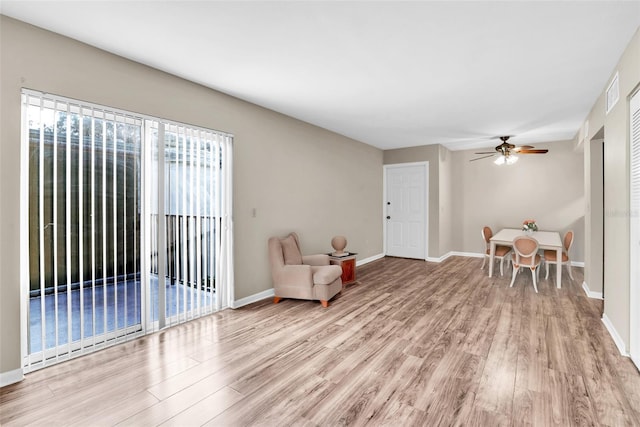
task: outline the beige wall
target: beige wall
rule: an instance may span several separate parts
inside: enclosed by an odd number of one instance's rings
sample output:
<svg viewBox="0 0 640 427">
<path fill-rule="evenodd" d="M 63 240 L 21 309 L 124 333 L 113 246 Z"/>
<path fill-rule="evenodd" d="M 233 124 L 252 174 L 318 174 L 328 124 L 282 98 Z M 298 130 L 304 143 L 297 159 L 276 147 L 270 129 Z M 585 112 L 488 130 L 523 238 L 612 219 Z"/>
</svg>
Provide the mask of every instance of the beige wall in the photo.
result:
<svg viewBox="0 0 640 427">
<path fill-rule="evenodd" d="M 575 234 L 571 253 L 572 260 L 582 262 L 584 258 L 584 215 L 583 152 L 574 150 L 574 141 L 561 141 L 542 144 L 532 144 L 537 148 L 549 148 L 549 153 L 542 155 L 521 155 L 515 166 L 495 165 L 491 158 L 471 162 L 468 160 L 479 157 L 471 150 L 453 152 L 454 164 L 454 181 L 453 192 L 456 196 L 455 250 L 481 254 L 484 250 L 484 244 L 481 238 L 481 227 L 489 225 L 495 232 L 505 227 L 520 228 L 524 219 L 535 219 L 541 230 L 559 231 L 563 234 L 571 228 Z"/>
<path fill-rule="evenodd" d="M 629 293 L 630 289 L 629 238 L 629 149 L 630 145 L 629 128 L 629 98 L 640 83 L 640 29 L 630 42 L 620 60 L 587 118 L 590 127 L 594 132 L 604 128 L 604 225 L 605 232 L 604 243 L 604 313 L 624 343 L 627 352 L 630 339 L 630 318 Z M 605 115 L 605 96 L 606 88 L 617 70 L 619 74 L 620 99 L 611 112 Z M 585 274 L 588 279 L 597 273 L 597 267 L 587 264 Z M 591 173 L 590 167 L 591 157 L 585 156 L 585 168 L 589 168 L 587 175 Z M 589 215 L 601 215 L 595 209 Z M 593 135 L 589 135 L 586 139 L 591 140 Z M 592 248 L 588 247 L 586 251 L 590 252 Z M 590 146 L 585 144 L 585 151 Z"/>
<path fill-rule="evenodd" d="M 235 300 L 272 288 L 266 250 L 266 238 L 293 230 L 299 232 L 304 252 L 329 251 L 332 235 L 343 234 L 349 239 L 348 248 L 358 252 L 360 259 L 382 254 L 382 151 L 367 145 L 256 106 L 66 38 L 2 16 L 0 23 L 0 93 L 0 186 L 1 214 L 0 243 L 0 373 L 20 369 L 20 259 L 18 250 L 20 210 L 20 89 L 24 87 L 141 113 L 234 133 Z M 258 215 L 252 217 L 253 207 Z"/>
</svg>

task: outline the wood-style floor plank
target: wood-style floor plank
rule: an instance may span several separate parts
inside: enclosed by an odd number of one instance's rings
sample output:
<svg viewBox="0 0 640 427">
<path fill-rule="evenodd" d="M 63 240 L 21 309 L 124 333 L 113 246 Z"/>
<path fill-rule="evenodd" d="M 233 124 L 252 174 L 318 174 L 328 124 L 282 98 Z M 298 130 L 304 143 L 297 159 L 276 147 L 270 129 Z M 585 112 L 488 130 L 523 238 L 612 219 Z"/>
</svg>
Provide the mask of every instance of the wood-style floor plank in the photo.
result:
<svg viewBox="0 0 640 427">
<path fill-rule="evenodd" d="M 0 389 L 0 425 L 249 426 L 399 425 L 486 426 L 640 425 L 640 375 L 629 359 L 621 356 L 600 319 L 602 302 L 584 296 L 581 269 L 574 268 L 575 281 L 563 274 L 563 289 L 556 289 L 553 279 L 539 281 L 539 294 L 534 293 L 530 275 L 520 274 L 510 289 L 510 268 L 503 277 L 488 278 L 486 270 L 480 270 L 482 259 L 454 257 L 440 263 L 387 257 L 358 268 L 358 283 L 349 286 L 325 308 L 313 301 L 285 300 L 276 305 L 268 299 L 236 310 L 227 310 L 86 356 L 28 374 L 23 382 Z"/>
</svg>

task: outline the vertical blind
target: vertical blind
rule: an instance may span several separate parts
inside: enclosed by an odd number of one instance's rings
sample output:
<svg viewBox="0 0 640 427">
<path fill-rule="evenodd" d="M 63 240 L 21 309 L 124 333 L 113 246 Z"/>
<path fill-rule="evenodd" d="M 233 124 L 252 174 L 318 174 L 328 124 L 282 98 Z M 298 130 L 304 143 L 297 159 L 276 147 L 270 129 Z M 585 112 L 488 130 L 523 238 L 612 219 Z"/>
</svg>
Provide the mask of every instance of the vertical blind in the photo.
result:
<svg viewBox="0 0 640 427">
<path fill-rule="evenodd" d="M 629 213 L 630 237 L 630 319 L 631 323 L 630 338 L 630 356 L 636 366 L 640 368 L 640 265 L 638 261 L 640 257 L 640 90 L 630 99 L 630 209 Z"/>
<path fill-rule="evenodd" d="M 25 372 L 206 314 L 229 305 L 233 297 L 231 187 L 232 135 L 165 121 L 115 109 L 23 89 L 22 100 L 24 153 L 28 156 L 24 199 L 28 218 L 21 242 L 28 247 L 28 271 L 23 282 L 23 330 L 22 350 Z"/>
</svg>

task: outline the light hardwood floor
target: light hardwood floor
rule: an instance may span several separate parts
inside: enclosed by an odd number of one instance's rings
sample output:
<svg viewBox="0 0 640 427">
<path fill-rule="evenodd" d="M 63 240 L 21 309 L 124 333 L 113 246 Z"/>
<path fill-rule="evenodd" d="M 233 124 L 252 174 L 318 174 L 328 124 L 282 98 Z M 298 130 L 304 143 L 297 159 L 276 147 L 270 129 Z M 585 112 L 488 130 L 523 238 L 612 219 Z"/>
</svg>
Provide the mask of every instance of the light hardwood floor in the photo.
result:
<svg viewBox="0 0 640 427">
<path fill-rule="evenodd" d="M 510 290 L 508 276 L 488 278 L 481 259 L 453 257 L 439 264 L 413 260 L 386 258 L 358 268 L 358 283 L 348 287 L 326 310 L 317 302 L 284 300 L 275 306 L 269 299 L 237 310 L 225 310 L 214 315 L 77 359 L 28 374 L 24 381 L 0 390 L 0 425 L 128 425 L 132 426 L 247 425 L 466 425 L 473 426 L 524 425 L 640 425 L 640 375 L 629 359 L 621 356 L 600 320 L 601 302 L 584 296 L 581 269 L 575 268 L 573 282 L 564 271 L 562 290 L 554 288 L 554 275 L 539 284 L 540 294 L 534 294 L 530 275 L 521 273 Z"/>
</svg>

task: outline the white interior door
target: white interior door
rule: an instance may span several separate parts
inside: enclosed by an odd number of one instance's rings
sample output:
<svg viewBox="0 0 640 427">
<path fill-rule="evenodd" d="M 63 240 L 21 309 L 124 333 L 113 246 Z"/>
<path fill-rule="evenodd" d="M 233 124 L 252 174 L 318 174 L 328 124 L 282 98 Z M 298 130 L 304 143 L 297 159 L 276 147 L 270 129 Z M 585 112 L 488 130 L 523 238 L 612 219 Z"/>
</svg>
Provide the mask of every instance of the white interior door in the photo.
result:
<svg viewBox="0 0 640 427">
<path fill-rule="evenodd" d="M 427 228 L 428 220 L 427 216 L 428 194 L 428 163 L 416 163 L 392 165 L 385 166 L 385 211 L 386 255 L 409 258 L 426 259 L 427 253 Z"/>
<path fill-rule="evenodd" d="M 632 97 L 630 104 L 630 198 L 630 299 L 630 356 L 636 366 L 640 368 L 640 265 L 637 261 L 640 257 L 640 91 Z"/>
</svg>

